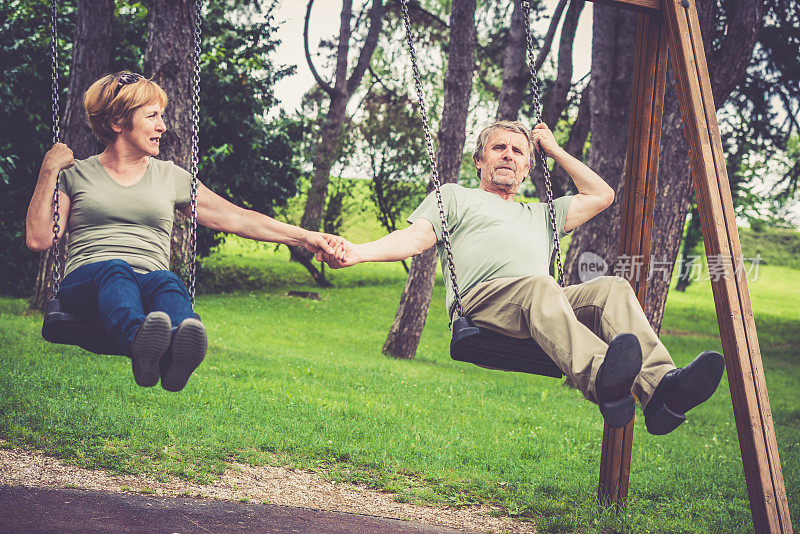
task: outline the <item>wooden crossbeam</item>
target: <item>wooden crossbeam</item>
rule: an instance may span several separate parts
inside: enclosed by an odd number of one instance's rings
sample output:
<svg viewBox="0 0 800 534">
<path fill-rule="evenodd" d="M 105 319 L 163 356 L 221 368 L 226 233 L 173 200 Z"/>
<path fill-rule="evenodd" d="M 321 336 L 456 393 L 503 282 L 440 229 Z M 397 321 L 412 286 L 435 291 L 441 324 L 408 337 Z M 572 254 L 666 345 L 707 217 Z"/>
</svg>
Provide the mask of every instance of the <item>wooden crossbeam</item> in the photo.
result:
<svg viewBox="0 0 800 534">
<path fill-rule="evenodd" d="M 596 3 L 611 5 L 627 9 L 630 9 L 642 12 L 649 12 L 651 13 L 661 11 L 661 0 L 592 0 Z"/>
<path fill-rule="evenodd" d="M 637 268 L 628 270 L 629 280 L 643 308 L 647 292 L 647 275 L 649 271 L 653 215 L 658 163 L 667 60 L 668 55 L 665 31 L 660 14 L 643 14 L 638 17 L 631 110 L 629 122 L 627 154 L 625 164 L 622 219 L 619 255 L 628 257 Z M 617 429 L 604 426 L 598 494 L 599 499 L 606 504 L 623 505 L 627 499 L 634 423 L 632 420 L 625 428 Z"/>
<path fill-rule="evenodd" d="M 707 256 L 711 259 L 720 257 L 719 267 L 723 268 L 723 275 L 712 279 L 712 287 L 723 348 L 755 532 L 790 533 L 792 528 L 756 331 L 746 280 L 727 173 L 696 8 L 693 0 L 663 0 L 663 13 L 669 41 L 669 53 L 676 79 L 676 85 Z"/>
</svg>

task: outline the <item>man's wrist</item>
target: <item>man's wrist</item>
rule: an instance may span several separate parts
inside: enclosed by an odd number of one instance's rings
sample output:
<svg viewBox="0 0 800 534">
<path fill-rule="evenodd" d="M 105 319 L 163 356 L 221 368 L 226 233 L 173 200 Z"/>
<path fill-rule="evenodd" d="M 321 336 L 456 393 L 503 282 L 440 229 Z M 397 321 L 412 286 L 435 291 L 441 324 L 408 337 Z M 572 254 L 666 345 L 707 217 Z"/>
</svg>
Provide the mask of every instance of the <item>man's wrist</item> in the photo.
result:
<svg viewBox="0 0 800 534">
<path fill-rule="evenodd" d="M 567 158 L 571 156 L 563 147 L 559 146 L 555 149 L 551 155 L 551 157 L 558 162 Z"/>
</svg>

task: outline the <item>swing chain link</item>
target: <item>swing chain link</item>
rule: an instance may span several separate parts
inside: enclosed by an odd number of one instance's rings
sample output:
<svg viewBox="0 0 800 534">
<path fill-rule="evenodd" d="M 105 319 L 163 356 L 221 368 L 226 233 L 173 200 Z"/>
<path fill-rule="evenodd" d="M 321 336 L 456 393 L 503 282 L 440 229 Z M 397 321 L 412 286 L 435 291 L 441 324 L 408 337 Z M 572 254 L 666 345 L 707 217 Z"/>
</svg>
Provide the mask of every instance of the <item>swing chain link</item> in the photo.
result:
<svg viewBox="0 0 800 534">
<path fill-rule="evenodd" d="M 541 145 L 535 155 L 536 162 L 544 177 L 547 203 L 554 243 L 554 249 L 559 283 L 561 287 L 565 286 L 565 281 L 562 264 L 559 237 L 553 200 L 550 171 L 547 162 L 547 157 Z M 528 0 L 523 0 L 522 4 L 527 48 L 527 61 L 531 79 L 531 84 L 535 121 L 537 125 L 542 122 L 541 110 L 542 106 L 538 78 L 535 68 L 535 56 L 533 39 L 530 29 L 530 4 Z"/>
<path fill-rule="evenodd" d="M 197 176 L 199 160 L 199 146 L 200 74 L 201 32 L 202 18 L 201 20 L 202 0 L 195 0 L 195 6 L 193 36 L 193 47 L 192 58 L 193 66 L 192 89 L 192 133 L 190 163 L 191 185 L 191 219 L 190 252 L 189 292 L 192 308 L 195 303 L 196 279 L 197 218 L 197 200 L 198 180 Z"/>
<path fill-rule="evenodd" d="M 413 77 L 422 119 L 429 162 L 431 166 L 431 179 L 433 184 L 442 227 L 442 239 L 446 252 L 446 257 L 455 299 L 456 312 L 460 318 L 464 316 L 453 259 L 448 226 L 441 193 L 441 183 L 439 179 L 437 161 L 425 104 L 425 97 L 421 82 L 415 50 L 411 34 L 411 24 L 406 0 L 401 0 L 401 4 L 406 35 L 411 60 Z"/>
<path fill-rule="evenodd" d="M 50 26 L 52 79 L 51 86 L 52 108 L 53 134 L 52 140 L 54 145 L 60 141 L 60 110 L 58 100 L 59 87 L 58 78 L 57 36 L 57 0 L 51 0 L 51 15 Z M 53 259 L 51 280 L 52 284 L 53 298 L 57 296 L 60 289 L 60 281 L 59 234 L 60 230 L 59 193 L 60 171 L 56 176 L 56 181 L 52 201 L 52 214 L 53 226 L 52 251 Z"/>
</svg>

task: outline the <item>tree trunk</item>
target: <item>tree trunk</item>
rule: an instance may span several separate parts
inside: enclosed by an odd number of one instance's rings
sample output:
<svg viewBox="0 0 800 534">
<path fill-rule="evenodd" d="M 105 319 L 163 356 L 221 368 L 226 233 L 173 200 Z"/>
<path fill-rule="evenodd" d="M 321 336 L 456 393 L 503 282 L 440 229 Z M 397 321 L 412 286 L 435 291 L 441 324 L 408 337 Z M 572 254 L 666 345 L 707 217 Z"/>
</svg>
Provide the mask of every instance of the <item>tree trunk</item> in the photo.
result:
<svg viewBox="0 0 800 534">
<path fill-rule="evenodd" d="M 475 63 L 474 55 L 477 39 L 475 29 L 475 14 L 476 0 L 454 0 L 450 20 L 450 30 L 449 63 L 444 82 L 444 97 L 442 118 L 438 135 L 438 172 L 441 183 L 453 183 L 457 181 L 464 147 L 467 112 L 472 86 L 472 80 Z M 413 358 L 427 317 L 436 267 L 436 255 L 433 249 L 415 257 L 403 292 L 395 319 L 383 348 L 383 353 L 399 358 Z"/>
<path fill-rule="evenodd" d="M 521 0 L 515 0 L 510 26 L 506 39 L 503 57 L 503 76 L 497 111 L 496 120 L 517 120 L 519 109 L 521 105 L 525 88 L 528 82 L 529 76 L 525 58 L 526 52 L 526 41 L 523 10 L 521 4 Z"/>
<path fill-rule="evenodd" d="M 573 0 L 567 9 L 561 31 L 559 48 L 557 77 L 552 86 L 542 96 L 542 121 L 554 130 L 566 107 L 568 93 L 572 85 L 573 65 L 573 45 L 579 19 L 585 4 L 584 0 Z"/>
<path fill-rule="evenodd" d="M 383 10 L 382 0 L 374 0 L 370 12 L 370 27 L 361 49 L 357 63 L 348 79 L 347 75 L 349 44 L 351 34 L 352 0 L 344 0 L 340 20 L 339 42 L 337 49 L 334 87 L 322 80 L 312 62 L 308 46 L 308 27 L 313 0 L 309 0 L 306 13 L 304 39 L 307 62 L 319 86 L 329 95 L 330 101 L 329 109 L 320 133 L 320 141 L 316 148 L 311 184 L 301 223 L 301 227 L 314 231 L 319 230 L 323 216 L 328 187 L 330 170 L 341 155 L 341 138 L 344 126 L 346 106 L 352 95 L 359 85 L 373 54 L 380 33 Z M 304 265 L 317 284 L 327 288 L 331 284 L 325 277 L 323 271 L 315 266 L 313 254 L 302 247 L 290 247 L 291 259 Z"/>
<path fill-rule="evenodd" d="M 619 134 L 628 130 L 635 45 L 636 13 L 596 3 L 594 7 L 592 61 L 592 77 L 589 84 L 591 143 L 588 165 L 608 183 L 617 193 L 617 199 L 612 206 L 579 227 L 575 232 L 567 254 L 564 269 L 569 285 L 581 282 L 577 265 L 584 253 L 592 253 L 601 257 L 612 268 L 617 258 L 619 239 L 619 226 L 625 157 L 627 148 L 626 135 Z"/>
<path fill-rule="evenodd" d="M 564 145 L 564 149 L 570 154 L 582 161 L 585 144 L 589 134 L 591 117 L 589 84 L 581 93 L 578 113 L 571 127 L 567 143 Z M 551 176 L 554 198 L 564 195 L 571 182 L 568 174 L 559 166 L 555 164 Z"/>
<path fill-rule="evenodd" d="M 554 131 L 567 105 L 567 96 L 572 85 L 573 65 L 573 45 L 579 19 L 585 4 L 584 0 L 572 0 L 566 12 L 562 26 L 559 47 L 557 77 L 553 84 L 542 96 L 542 121 Z M 568 183 L 564 178 L 568 178 L 568 174 L 554 172 L 551 178 L 562 178 L 550 180 L 554 199 L 563 196 L 567 189 Z M 546 199 L 544 178 L 541 173 L 536 172 L 532 174 L 536 194 L 541 200 Z M 582 132 L 578 131 L 575 139 L 577 143 Z M 582 154 L 570 152 L 580 158 Z M 581 153 L 583 146 L 582 142 L 579 146 Z M 568 151 L 570 147 L 565 147 Z"/>
<path fill-rule="evenodd" d="M 71 148 L 76 159 L 84 159 L 99 152 L 101 145 L 94 136 L 86 121 L 83 103 L 83 96 L 86 89 L 106 72 L 110 65 L 112 20 L 114 11 L 114 0 L 81 0 L 78 4 L 77 18 L 73 43 L 73 53 L 68 92 L 62 122 L 63 142 Z M 43 310 L 51 293 L 53 256 L 52 249 L 41 253 L 38 272 L 33 295 L 30 300 L 31 308 Z M 65 233 L 60 243 L 59 252 L 62 274 L 67 252 L 68 233 Z M 65 224 L 67 219 L 66 214 L 62 213 L 60 223 Z"/>
<path fill-rule="evenodd" d="M 524 14 L 521 0 L 514 0 L 514 8 L 508 34 L 505 41 L 503 57 L 503 76 L 497 111 L 496 120 L 517 120 L 519 110 L 530 75 L 526 59 L 527 41 L 525 33 Z M 543 40 L 534 64 L 534 72 L 538 73 L 546 58 L 549 53 L 561 16 L 568 0 L 560 0 L 551 18 L 547 32 Z"/>
<path fill-rule="evenodd" d="M 301 222 L 301 227 L 313 230 L 318 230 L 323 216 L 328 189 L 329 177 L 331 168 L 341 156 L 341 140 L 345 118 L 345 112 L 349 96 L 342 91 L 334 91 L 331 97 L 330 107 L 321 131 L 320 142 L 315 153 L 312 178 L 304 213 Z M 323 288 L 331 285 L 324 275 L 321 269 L 317 269 L 314 262 L 314 256 L 302 247 L 290 247 L 291 259 L 300 263 L 307 269 L 316 283 Z"/>
<path fill-rule="evenodd" d="M 187 171 L 190 167 L 192 135 L 192 71 L 193 37 L 195 0 L 149 0 L 148 5 L 148 36 L 144 59 L 144 74 L 160 85 L 166 91 L 169 101 L 166 114 L 167 130 L 161 138 L 159 159 L 170 160 Z M 176 210 L 171 239 L 171 249 L 170 268 L 186 278 L 190 253 L 190 238 L 191 226 L 188 218 Z"/>
</svg>

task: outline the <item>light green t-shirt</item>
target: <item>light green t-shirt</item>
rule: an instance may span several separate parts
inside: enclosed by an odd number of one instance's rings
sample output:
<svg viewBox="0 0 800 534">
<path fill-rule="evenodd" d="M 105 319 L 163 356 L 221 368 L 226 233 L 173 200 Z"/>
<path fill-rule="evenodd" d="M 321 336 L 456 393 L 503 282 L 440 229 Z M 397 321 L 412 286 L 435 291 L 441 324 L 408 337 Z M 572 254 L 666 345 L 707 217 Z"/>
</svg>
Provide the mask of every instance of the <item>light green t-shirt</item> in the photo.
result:
<svg viewBox="0 0 800 534">
<path fill-rule="evenodd" d="M 147 170 L 139 181 L 129 186 L 120 185 L 109 175 L 95 155 L 84 160 L 76 160 L 75 165 L 61 172 L 60 189 L 70 197 L 68 256 L 64 274 L 86 264 L 120 258 L 129 263 L 135 271 L 142 273 L 169 269 L 170 243 L 175 208 L 189 206 L 191 195 L 191 174 L 171 162 L 150 158 Z"/>
<path fill-rule="evenodd" d="M 549 213 L 546 203 L 523 203 L 504 200 L 497 195 L 480 189 L 465 188 L 456 184 L 444 184 L 441 189 L 459 289 L 462 296 L 477 284 L 491 279 L 548 274 L 550 260 L 554 246 Z M 437 249 L 441 262 L 447 292 L 446 301 L 447 309 L 450 313 L 455 299 L 446 259 L 446 253 L 442 237 L 442 226 L 435 195 L 433 191 L 407 219 L 410 224 L 421 217 L 432 223 L 437 239 Z M 563 228 L 572 196 L 563 196 L 554 201 L 559 239 L 567 235 Z"/>
</svg>

